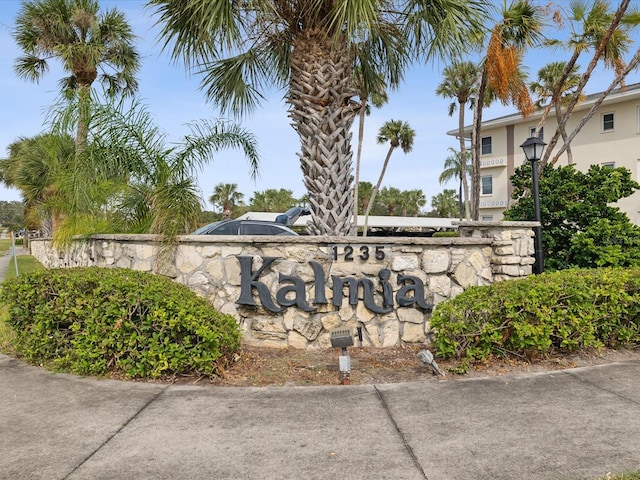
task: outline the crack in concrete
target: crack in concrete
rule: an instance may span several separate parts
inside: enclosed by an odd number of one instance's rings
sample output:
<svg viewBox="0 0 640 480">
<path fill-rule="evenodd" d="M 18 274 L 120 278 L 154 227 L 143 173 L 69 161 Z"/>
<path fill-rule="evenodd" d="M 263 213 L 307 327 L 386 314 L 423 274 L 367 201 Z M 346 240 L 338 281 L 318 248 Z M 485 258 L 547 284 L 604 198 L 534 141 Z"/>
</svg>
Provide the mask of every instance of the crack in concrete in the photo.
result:
<svg viewBox="0 0 640 480">
<path fill-rule="evenodd" d="M 94 456 L 109 443 L 117 435 L 121 432 L 146 409 L 162 395 L 164 394 L 167 389 L 172 385 L 168 384 L 157 393 L 154 395 L 143 405 L 112 434 L 101 444 L 95 449 L 84 459 L 66 475 L 64 476 L 62 480 L 67 480 Z"/>
<path fill-rule="evenodd" d="M 380 391 L 375 384 L 374 386 L 377 396 L 381 403 L 385 412 L 392 423 L 401 440 L 404 447 L 407 451 L 413 462 L 415 466 L 421 474 L 424 479 L 428 480 L 428 478 L 412 448 L 407 441 L 404 435 L 399 426 L 395 420 L 381 391 Z"/>
<path fill-rule="evenodd" d="M 619 398 L 629 402 L 635 405 L 640 406 L 640 401 L 637 400 L 624 395 L 616 391 L 609 389 L 590 381 L 586 380 L 579 375 L 573 372 L 569 371 L 565 371 L 564 373 L 569 376 L 579 381 L 584 384 L 588 385 L 602 391 L 606 392 Z M 618 363 L 617 365 L 623 365 Z"/>
</svg>

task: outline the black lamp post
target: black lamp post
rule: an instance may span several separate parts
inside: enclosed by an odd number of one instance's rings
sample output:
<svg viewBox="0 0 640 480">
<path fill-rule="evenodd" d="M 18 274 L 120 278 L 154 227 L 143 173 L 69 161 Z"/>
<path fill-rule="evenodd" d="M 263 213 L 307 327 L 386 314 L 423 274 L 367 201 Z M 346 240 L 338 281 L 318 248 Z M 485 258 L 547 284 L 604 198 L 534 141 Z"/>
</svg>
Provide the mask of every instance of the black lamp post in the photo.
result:
<svg viewBox="0 0 640 480">
<path fill-rule="evenodd" d="M 529 137 L 521 146 L 527 160 L 531 162 L 532 168 L 532 177 L 535 221 L 539 223 L 535 230 L 535 260 L 534 273 L 539 274 L 543 272 L 544 268 L 544 263 L 542 247 L 542 236 L 541 217 L 539 199 L 538 176 L 538 162 L 541 158 L 546 143 L 537 137 Z"/>
</svg>

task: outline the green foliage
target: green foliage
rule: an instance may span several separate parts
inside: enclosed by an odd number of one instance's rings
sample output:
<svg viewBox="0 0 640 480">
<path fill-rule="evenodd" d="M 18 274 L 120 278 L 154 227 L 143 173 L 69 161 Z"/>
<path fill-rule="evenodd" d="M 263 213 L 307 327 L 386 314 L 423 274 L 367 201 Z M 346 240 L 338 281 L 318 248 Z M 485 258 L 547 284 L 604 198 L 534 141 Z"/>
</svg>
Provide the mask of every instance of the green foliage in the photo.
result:
<svg viewBox="0 0 640 480">
<path fill-rule="evenodd" d="M 525 279 L 498 283 L 488 286 L 471 287 L 451 300 L 438 304 L 430 323 L 437 333 L 435 344 L 440 355 L 446 358 L 455 357 L 466 361 L 482 360 L 491 355 L 513 354 L 528 357 L 546 354 L 555 351 L 576 351 L 587 348 L 640 346 L 640 269 L 605 268 L 601 269 L 572 269 L 532 276 Z"/>
<path fill-rule="evenodd" d="M 293 196 L 293 191 L 289 189 L 281 188 L 279 189 L 269 189 L 262 191 L 255 191 L 250 200 L 249 208 L 254 211 L 271 212 L 284 212 L 290 208 L 299 204 L 299 200 Z"/>
<path fill-rule="evenodd" d="M 15 342 L 15 333 L 6 320 L 7 316 L 7 309 L 5 305 L 0 305 L 0 353 L 9 354 L 15 354 L 14 348 L 13 346 Z"/>
<path fill-rule="evenodd" d="M 445 238 L 445 237 L 449 238 L 458 237 L 459 233 L 456 231 L 439 231 L 433 233 L 432 237 L 437 238 Z"/>
<path fill-rule="evenodd" d="M 25 204 L 20 201 L 0 201 L 0 218 L 2 221 L 2 226 L 7 228 L 12 231 L 17 231 L 25 226 L 25 217 L 24 213 L 25 209 Z M 4 173 L 0 173 L 0 181 L 4 182 Z M 4 165 L 5 160 L 0 161 L 0 171 L 1 169 L 1 165 Z"/>
<path fill-rule="evenodd" d="M 639 184 L 632 180 L 630 171 L 624 168 L 614 168 L 592 165 L 586 173 L 576 171 L 573 165 L 557 168 L 547 165 L 540 176 L 539 187 L 545 262 L 545 270 L 556 270 L 574 267 L 587 268 L 606 266 L 640 266 L 640 227 L 633 225 L 625 214 L 610 204 L 630 195 L 640 188 Z M 512 178 L 514 189 L 513 198 L 518 201 L 503 213 L 505 220 L 530 220 L 534 219 L 533 198 L 524 194 L 531 189 L 531 166 L 525 165 L 518 168 Z"/>
<path fill-rule="evenodd" d="M 442 192 L 432 197 L 431 202 L 433 209 L 429 214 L 429 216 L 444 218 L 454 218 L 461 214 L 460 198 L 454 189 L 444 189 Z"/>
<path fill-rule="evenodd" d="M 215 373 L 215 362 L 220 356 L 238 349 L 241 335 L 234 318 L 218 312 L 203 299 L 187 288 L 164 277 L 125 269 L 103 269 L 92 267 L 88 268 L 42 270 L 19 278 L 2 286 L 0 299 L 8 308 L 8 322 L 14 330 L 16 351 L 28 361 L 50 365 L 54 368 L 79 374 L 100 375 L 111 373 L 133 378 L 153 378 L 187 372 L 211 375 Z"/>
</svg>

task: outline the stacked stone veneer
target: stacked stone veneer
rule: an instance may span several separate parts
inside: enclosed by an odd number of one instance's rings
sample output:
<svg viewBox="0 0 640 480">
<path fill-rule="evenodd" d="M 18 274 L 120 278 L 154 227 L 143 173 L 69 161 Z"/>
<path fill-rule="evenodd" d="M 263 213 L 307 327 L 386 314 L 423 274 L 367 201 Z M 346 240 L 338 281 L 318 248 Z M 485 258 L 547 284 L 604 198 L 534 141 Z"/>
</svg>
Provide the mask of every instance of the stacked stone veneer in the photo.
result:
<svg viewBox="0 0 640 480">
<path fill-rule="evenodd" d="M 385 268 L 391 272 L 389 281 L 396 295 L 398 275 L 410 275 L 424 283 L 426 302 L 435 305 L 460 293 L 467 287 L 531 275 L 533 262 L 533 222 L 460 222 L 459 227 L 460 236 L 455 238 L 297 237 L 255 237 L 181 236 L 171 261 L 158 254 L 162 246 L 159 237 L 150 235 L 97 235 L 87 240 L 78 240 L 68 250 L 56 251 L 48 240 L 31 240 L 31 253 L 48 268 L 84 266 L 119 267 L 152 272 L 170 277 L 204 296 L 220 311 L 234 315 L 240 324 L 247 342 L 255 345 L 302 348 L 330 348 L 330 330 L 344 326 L 355 333 L 358 326 L 362 327 L 365 345 L 388 347 L 404 342 L 419 343 L 428 341 L 430 313 L 416 306 L 401 307 L 396 304 L 391 313 L 377 314 L 365 307 L 360 290 L 357 306 L 349 305 L 346 290 L 340 307 L 332 305 L 332 276 L 362 278 L 370 278 L 376 286 L 375 303 L 381 304 L 382 290 L 378 273 Z M 259 281 L 268 287 L 273 299 L 283 284 L 279 282 L 279 274 L 298 277 L 305 283 L 306 295 L 315 310 L 307 313 L 292 306 L 279 313 L 273 313 L 262 307 L 255 292 L 253 296 L 259 306 L 239 305 L 241 271 L 238 256 L 253 256 L 253 271 L 259 268 L 264 257 L 279 257 L 260 276 Z M 327 304 L 312 304 L 315 286 L 311 261 L 322 266 Z M 368 246 L 371 254 L 367 262 L 359 258 L 358 253 L 361 246 Z M 355 247 L 353 261 L 345 261 L 343 253 L 346 246 Z M 373 254 L 376 246 L 386 253 L 384 260 L 376 260 Z"/>
</svg>

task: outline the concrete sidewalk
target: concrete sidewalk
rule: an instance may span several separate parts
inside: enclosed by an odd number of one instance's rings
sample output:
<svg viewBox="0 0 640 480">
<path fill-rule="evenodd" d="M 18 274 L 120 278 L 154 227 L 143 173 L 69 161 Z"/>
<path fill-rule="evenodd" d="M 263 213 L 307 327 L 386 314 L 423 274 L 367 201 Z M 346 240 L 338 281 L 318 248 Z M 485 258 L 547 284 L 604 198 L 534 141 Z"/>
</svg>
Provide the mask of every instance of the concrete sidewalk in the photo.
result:
<svg viewBox="0 0 640 480">
<path fill-rule="evenodd" d="M 0 479 L 262 479 L 427 479 L 431 480 L 490 479 L 592 479 L 610 472 L 621 473 L 640 469 L 640 363 L 625 363 L 531 375 L 495 377 L 476 380 L 426 380 L 420 383 L 361 386 L 242 388 L 183 386 L 87 379 L 64 374 L 53 374 L 0 355 Z"/>
</svg>

